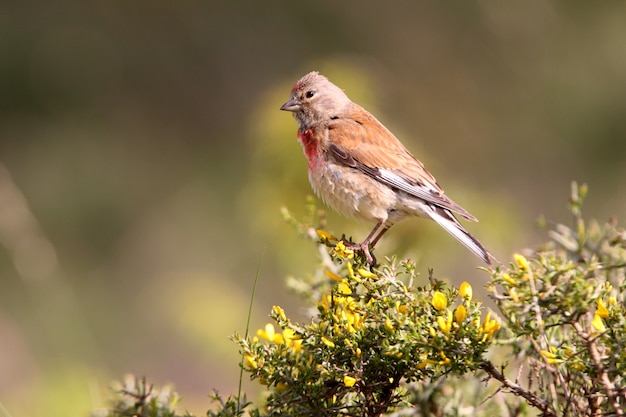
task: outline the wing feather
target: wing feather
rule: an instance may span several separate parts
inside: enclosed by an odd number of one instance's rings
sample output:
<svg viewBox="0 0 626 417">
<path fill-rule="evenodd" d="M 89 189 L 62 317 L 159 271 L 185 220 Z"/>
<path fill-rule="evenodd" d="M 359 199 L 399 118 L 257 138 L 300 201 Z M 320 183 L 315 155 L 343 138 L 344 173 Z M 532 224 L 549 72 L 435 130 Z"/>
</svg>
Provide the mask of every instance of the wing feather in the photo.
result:
<svg viewBox="0 0 626 417">
<path fill-rule="evenodd" d="M 486 263 L 491 266 L 491 259 L 493 256 L 484 248 L 482 244 L 467 231 L 449 211 L 444 209 L 433 207 L 432 212 L 429 212 L 430 217 L 472 252 Z"/>
<path fill-rule="evenodd" d="M 401 142 L 372 115 L 358 105 L 354 104 L 354 108 L 343 117 L 336 117 L 328 124 L 329 148 L 332 156 L 340 163 L 358 169 L 382 183 L 405 192 L 428 203 L 453 211 L 468 220 L 476 221 L 475 217 L 446 196 L 432 175 L 424 167 L 404 146 Z"/>
</svg>

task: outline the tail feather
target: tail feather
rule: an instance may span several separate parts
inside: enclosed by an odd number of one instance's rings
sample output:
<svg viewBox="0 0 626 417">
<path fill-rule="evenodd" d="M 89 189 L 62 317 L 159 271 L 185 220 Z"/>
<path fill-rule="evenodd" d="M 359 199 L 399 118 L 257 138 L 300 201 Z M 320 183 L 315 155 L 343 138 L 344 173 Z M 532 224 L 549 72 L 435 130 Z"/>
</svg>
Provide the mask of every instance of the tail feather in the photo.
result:
<svg viewBox="0 0 626 417">
<path fill-rule="evenodd" d="M 459 222 L 449 210 L 438 207 L 431 206 L 433 210 L 428 212 L 431 218 L 436 222 L 472 252 L 490 266 L 492 256 L 477 239 L 472 236 Z"/>
</svg>

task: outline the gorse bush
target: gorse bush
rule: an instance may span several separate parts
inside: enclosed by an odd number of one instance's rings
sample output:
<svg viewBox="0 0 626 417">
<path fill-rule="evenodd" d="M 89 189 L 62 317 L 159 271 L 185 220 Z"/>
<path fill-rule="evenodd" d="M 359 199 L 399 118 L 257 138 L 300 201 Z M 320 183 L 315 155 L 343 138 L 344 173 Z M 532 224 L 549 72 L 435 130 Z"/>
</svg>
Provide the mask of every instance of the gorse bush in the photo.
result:
<svg viewBox="0 0 626 417">
<path fill-rule="evenodd" d="M 585 222 L 582 216 L 581 208 L 587 189 L 573 184 L 570 203 L 574 227 L 557 224 L 549 227 L 550 242 L 530 260 L 518 254 L 509 268 L 497 268 L 493 273 L 493 279 L 488 288 L 500 311 L 508 339 L 503 336 L 499 342 L 508 344 L 527 367 L 528 381 L 526 392 L 541 400 L 536 406 L 546 415 L 594 416 L 599 415 L 624 415 L 626 407 L 626 388 L 624 378 L 626 374 L 626 312 L 624 304 L 626 295 L 626 233 L 613 219 L 602 226 L 595 221 Z"/>
<path fill-rule="evenodd" d="M 582 416 L 623 415 L 626 404 L 626 313 L 625 309 L 626 233 L 612 220 L 602 225 L 583 219 L 581 208 L 587 189 L 573 184 L 570 202 L 573 226 L 543 224 L 551 238 L 537 253 L 513 256 L 513 262 L 484 271 L 492 276 L 487 289 L 499 312 L 490 312 L 473 295 L 471 285 L 464 281 L 457 289 L 437 280 L 429 270 L 427 285 L 418 285 L 416 267 L 411 261 L 389 258 L 370 271 L 362 254 L 348 249 L 340 240 L 322 230 L 323 218 L 311 203 L 304 221 L 296 221 L 286 210 L 283 215 L 304 235 L 323 247 L 321 268 L 307 277 L 289 280 L 289 286 L 311 306 L 310 322 L 294 322 L 280 306 L 274 306 L 270 314 L 273 321 L 251 336 L 233 335 L 242 353 L 242 369 L 264 387 L 266 393 L 256 406 L 240 395 L 223 398 L 214 393 L 214 406 L 207 416 L 382 416 L 458 416 L 503 415 Z M 152 415 L 175 416 L 172 401 L 155 401 L 162 391 L 146 392 L 145 384 L 136 383 L 136 390 L 126 387 L 113 407 L 105 416 Z"/>
<path fill-rule="evenodd" d="M 471 300 L 471 287 L 466 282 L 461 287 L 461 298 L 458 290 L 446 288 L 438 281 L 425 288 L 411 286 L 415 267 L 407 262 L 386 264 L 375 273 L 352 264 L 353 256 L 340 241 L 332 251 L 333 257 L 342 259 L 342 267 L 336 272 L 326 270 L 333 283 L 317 304 L 319 312 L 309 324 L 291 323 L 280 306 L 273 307 L 272 316 L 280 330 L 269 324 L 252 339 L 235 338 L 245 355 L 245 367 L 252 377 L 267 387 L 270 393 L 266 401 L 267 415 L 359 415 L 378 416 L 397 406 L 404 397 L 400 383 L 431 380 L 446 374 L 461 374 L 477 370 L 499 324 L 488 316 L 481 320 L 480 303 Z"/>
</svg>

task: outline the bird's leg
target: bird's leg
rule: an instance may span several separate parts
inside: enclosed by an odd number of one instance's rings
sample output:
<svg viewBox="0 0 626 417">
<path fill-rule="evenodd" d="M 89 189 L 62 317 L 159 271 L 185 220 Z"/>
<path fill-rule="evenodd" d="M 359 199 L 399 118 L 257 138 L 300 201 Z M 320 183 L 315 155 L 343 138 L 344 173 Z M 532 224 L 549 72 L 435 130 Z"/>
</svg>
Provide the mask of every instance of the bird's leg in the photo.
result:
<svg viewBox="0 0 626 417">
<path fill-rule="evenodd" d="M 346 247 L 355 250 L 359 250 L 363 252 L 366 258 L 368 265 L 372 266 L 376 264 L 376 259 L 370 252 L 370 246 L 373 248 L 376 243 L 380 238 L 388 229 L 390 227 L 385 227 L 375 238 L 370 245 L 370 241 L 375 234 L 383 224 L 382 221 L 377 223 L 362 243 L 358 243 L 350 242 L 345 239 L 341 239 L 346 246 Z"/>
<path fill-rule="evenodd" d="M 385 226 L 376 237 L 375 237 L 370 246 L 373 248 L 383 235 L 388 231 L 391 226 Z"/>
</svg>

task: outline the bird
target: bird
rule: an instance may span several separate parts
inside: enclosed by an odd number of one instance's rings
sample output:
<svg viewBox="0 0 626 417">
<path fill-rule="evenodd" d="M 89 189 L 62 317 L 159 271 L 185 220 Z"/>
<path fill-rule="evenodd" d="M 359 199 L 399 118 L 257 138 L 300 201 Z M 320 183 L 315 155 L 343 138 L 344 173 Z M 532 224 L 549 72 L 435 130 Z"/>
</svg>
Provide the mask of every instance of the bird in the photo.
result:
<svg viewBox="0 0 626 417">
<path fill-rule="evenodd" d="M 369 265 L 374 266 L 376 261 L 371 252 L 384 234 L 395 224 L 402 220 L 413 217 L 429 218 L 433 220 L 489 266 L 493 257 L 481 243 L 464 228 L 455 215 L 469 221 L 477 221 L 476 217 L 446 196 L 434 177 L 381 122 L 361 106 L 353 102 L 344 91 L 318 72 L 312 71 L 300 78 L 293 87 L 288 100 L 279 109 L 292 113 L 298 125 L 297 136 L 308 162 L 308 178 L 314 192 L 330 207 L 344 216 L 374 222 L 375 226 L 361 243 L 343 240 L 347 247 L 362 251 Z"/>
</svg>

